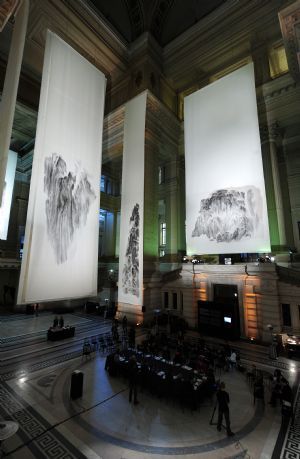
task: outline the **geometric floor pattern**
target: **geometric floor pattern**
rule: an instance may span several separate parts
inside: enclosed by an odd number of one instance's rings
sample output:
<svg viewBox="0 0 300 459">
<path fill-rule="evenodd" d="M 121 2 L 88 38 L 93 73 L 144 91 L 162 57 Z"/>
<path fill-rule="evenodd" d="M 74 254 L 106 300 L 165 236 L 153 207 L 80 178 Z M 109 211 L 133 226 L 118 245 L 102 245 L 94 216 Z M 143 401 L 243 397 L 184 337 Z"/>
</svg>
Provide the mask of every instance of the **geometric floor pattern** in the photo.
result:
<svg viewBox="0 0 300 459">
<path fill-rule="evenodd" d="M 300 459 L 300 397 L 299 386 L 298 389 L 296 399 L 294 406 L 294 424 L 290 423 L 288 431 L 285 440 L 283 448 L 281 455 L 281 459 Z"/>
<path fill-rule="evenodd" d="M 13 459 L 84 459 L 167 459 L 175 456 L 180 459 L 300 459 L 300 395 L 298 390 L 295 406 L 295 424 L 288 429 L 281 452 L 276 457 L 272 454 L 280 428 L 281 419 L 279 406 L 276 411 L 266 403 L 265 407 L 254 405 L 250 388 L 241 374 L 233 373 L 223 375 L 232 398 L 231 405 L 232 425 L 236 435 L 229 441 L 224 433 L 219 434 L 214 426 L 210 426 L 208 422 L 212 407 L 203 405 L 198 413 L 187 413 L 148 394 L 139 393 L 141 404 L 136 407 L 128 404 L 128 387 L 125 381 L 109 377 L 104 369 L 104 357 L 99 355 L 90 361 L 84 362 L 80 356 L 84 337 L 109 332 L 111 323 L 83 314 L 70 314 L 68 320 L 77 324 L 75 339 L 65 340 L 65 344 L 45 343 L 45 330 L 53 317 L 49 314 L 36 318 L 20 315 L 0 318 L 1 326 L 7 330 L 0 344 L 0 418 L 17 421 L 20 428 L 13 438 L 5 441 L 3 447 L 7 457 Z M 275 368 L 280 368 L 293 384 L 298 380 L 298 363 L 283 359 L 268 361 L 259 353 L 255 357 L 255 352 L 248 355 L 245 350 L 244 360 L 249 366 L 253 362 L 268 374 L 272 374 Z M 77 403 L 70 402 L 67 376 L 75 369 L 84 369 L 85 389 L 83 397 Z M 27 382 L 20 384 L 22 375 L 27 376 Z M 13 333 L 7 331 L 10 326 Z M 7 368 L 4 361 L 9 361 Z M 44 355 L 41 349 L 46 349 Z"/>
<path fill-rule="evenodd" d="M 44 459 L 48 459 L 52 458 L 57 459 L 80 459 L 85 457 L 44 419 L 39 414 L 4 383 L 0 385 L 0 412 L 2 417 L 19 423 L 19 428 L 18 435 L 22 439 L 23 444 L 27 445 L 36 458 Z M 12 452 L 9 457 L 14 457 Z"/>
</svg>

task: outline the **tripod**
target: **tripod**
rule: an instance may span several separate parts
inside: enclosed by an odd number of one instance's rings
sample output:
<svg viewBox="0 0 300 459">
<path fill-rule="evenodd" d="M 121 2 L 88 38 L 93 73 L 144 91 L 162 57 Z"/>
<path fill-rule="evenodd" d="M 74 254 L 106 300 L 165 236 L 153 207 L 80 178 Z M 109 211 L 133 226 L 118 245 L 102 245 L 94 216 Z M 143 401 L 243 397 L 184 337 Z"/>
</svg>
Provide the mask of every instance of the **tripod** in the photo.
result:
<svg viewBox="0 0 300 459">
<path fill-rule="evenodd" d="M 210 425 L 215 425 L 217 424 L 213 422 L 214 416 L 216 411 L 217 405 L 216 403 L 215 406 L 214 406 L 210 421 L 209 422 Z"/>
<path fill-rule="evenodd" d="M 216 425 L 219 423 L 215 422 L 214 423 L 214 418 L 215 414 L 218 404 L 219 403 L 216 403 L 213 409 L 213 410 L 210 421 L 209 422 L 210 425 Z M 226 426 L 223 424 L 221 424 L 221 428 L 222 426 L 226 431 Z"/>
</svg>

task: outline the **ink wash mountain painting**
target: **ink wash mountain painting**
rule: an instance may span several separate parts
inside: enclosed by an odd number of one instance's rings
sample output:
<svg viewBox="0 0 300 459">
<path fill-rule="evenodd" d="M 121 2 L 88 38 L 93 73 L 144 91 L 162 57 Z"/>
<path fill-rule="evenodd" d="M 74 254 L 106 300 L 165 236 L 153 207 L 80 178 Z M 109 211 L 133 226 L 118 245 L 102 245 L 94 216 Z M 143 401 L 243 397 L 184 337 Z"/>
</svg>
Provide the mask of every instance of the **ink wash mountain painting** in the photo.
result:
<svg viewBox="0 0 300 459">
<path fill-rule="evenodd" d="M 45 203 L 45 208 L 47 224 L 47 234 L 54 252 L 56 263 L 61 264 L 67 261 L 72 242 L 76 235 L 76 231 L 86 225 L 87 217 L 92 202 L 97 198 L 89 180 L 86 170 L 81 167 L 77 164 L 74 171 L 68 170 L 67 163 L 60 155 L 53 153 L 52 156 L 46 157 L 44 163 L 44 190 L 47 196 Z"/>
<path fill-rule="evenodd" d="M 132 211 L 129 223 L 129 233 L 127 243 L 125 258 L 125 263 L 123 269 L 122 278 L 123 290 L 126 294 L 130 293 L 138 297 L 139 295 L 139 240 L 140 222 L 139 205 L 140 204 L 136 203 Z"/>
<path fill-rule="evenodd" d="M 262 199 L 259 188 L 252 186 L 245 186 L 245 187 L 222 189 L 216 191 L 206 198 L 201 200 L 200 205 L 199 215 L 195 223 L 194 229 L 192 233 L 192 237 L 206 236 L 210 241 L 214 241 L 218 243 L 224 242 L 228 243 L 254 237 L 260 226 L 262 219 Z"/>
</svg>

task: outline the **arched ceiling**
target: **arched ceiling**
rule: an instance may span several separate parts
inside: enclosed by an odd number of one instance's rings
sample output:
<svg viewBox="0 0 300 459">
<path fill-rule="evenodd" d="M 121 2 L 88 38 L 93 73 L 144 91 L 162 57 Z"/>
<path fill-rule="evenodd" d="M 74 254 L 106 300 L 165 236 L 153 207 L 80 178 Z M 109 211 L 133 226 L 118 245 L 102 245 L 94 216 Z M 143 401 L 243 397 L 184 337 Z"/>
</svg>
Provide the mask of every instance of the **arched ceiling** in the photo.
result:
<svg viewBox="0 0 300 459">
<path fill-rule="evenodd" d="M 160 44 L 164 46 L 226 1 L 227 0 L 121 0 L 86 0 L 101 17 L 102 17 L 129 43 L 133 41 L 146 31 L 150 31 Z"/>
</svg>

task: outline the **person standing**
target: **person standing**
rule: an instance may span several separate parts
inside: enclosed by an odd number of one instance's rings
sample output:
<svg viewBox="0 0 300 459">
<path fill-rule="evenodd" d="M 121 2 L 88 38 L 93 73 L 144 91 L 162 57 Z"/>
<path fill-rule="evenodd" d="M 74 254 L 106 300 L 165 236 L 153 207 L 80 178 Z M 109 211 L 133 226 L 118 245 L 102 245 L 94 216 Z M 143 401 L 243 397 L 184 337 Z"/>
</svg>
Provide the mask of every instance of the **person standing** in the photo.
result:
<svg viewBox="0 0 300 459">
<path fill-rule="evenodd" d="M 135 347 L 135 343 L 136 333 L 134 327 L 132 326 L 129 331 L 129 345 L 132 349 L 133 348 Z"/>
<path fill-rule="evenodd" d="M 59 327 L 58 326 L 58 322 L 59 324 L 58 319 L 58 318 L 56 315 L 53 322 L 53 328 Z"/>
<path fill-rule="evenodd" d="M 127 335 L 127 318 L 125 314 L 122 321 L 122 326 L 124 336 L 125 335 Z"/>
<path fill-rule="evenodd" d="M 132 394 L 134 398 L 134 403 L 136 406 L 139 402 L 137 399 L 137 393 L 138 373 L 138 368 L 135 355 L 132 355 L 129 360 L 129 366 L 128 370 L 129 378 L 129 401 L 131 404 L 132 398 Z"/>
<path fill-rule="evenodd" d="M 225 383 L 221 381 L 219 389 L 217 392 L 218 411 L 218 415 L 217 430 L 221 431 L 223 416 L 224 414 L 226 424 L 227 436 L 232 436 L 235 434 L 231 431 L 230 424 L 229 405 L 230 401 L 228 392 L 226 391 L 225 390 Z"/>
</svg>

